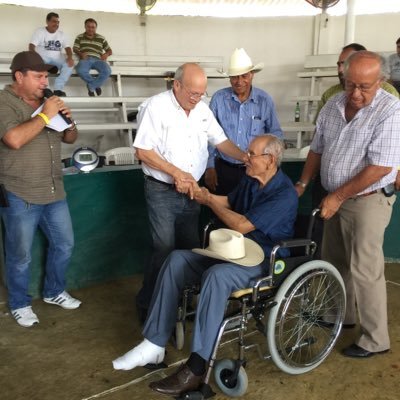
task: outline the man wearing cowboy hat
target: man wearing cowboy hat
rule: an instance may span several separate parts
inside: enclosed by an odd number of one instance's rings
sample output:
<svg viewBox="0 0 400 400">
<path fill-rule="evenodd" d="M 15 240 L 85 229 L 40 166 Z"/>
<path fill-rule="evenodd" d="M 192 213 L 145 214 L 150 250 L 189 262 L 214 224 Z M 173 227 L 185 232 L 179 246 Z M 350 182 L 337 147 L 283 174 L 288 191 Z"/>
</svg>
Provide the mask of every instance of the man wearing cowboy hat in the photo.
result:
<svg viewBox="0 0 400 400">
<path fill-rule="evenodd" d="M 228 138 L 240 148 L 246 151 L 251 140 L 264 133 L 270 133 L 280 138 L 284 138 L 277 116 L 274 103 L 270 95 L 261 89 L 252 86 L 252 81 L 255 73 L 261 71 L 264 65 L 262 63 L 254 64 L 243 48 L 237 49 L 232 54 L 228 71 L 231 87 L 225 88 L 216 92 L 211 99 L 210 106 L 215 116 Z M 212 191 L 222 195 L 227 195 L 236 187 L 245 173 L 245 165 L 221 153 L 213 147 L 209 147 L 210 154 L 205 175 L 206 186 Z"/>
<path fill-rule="evenodd" d="M 53 96 L 44 101 L 44 90 L 48 85 L 48 72 L 57 72 L 57 67 L 44 63 L 40 55 L 33 51 L 26 51 L 16 54 L 12 61 L 11 67 L 13 83 L 5 87 L 0 93 L 0 182 L 4 188 L 3 202 L 0 206 L 0 211 L 5 227 L 5 260 L 8 301 L 11 313 L 20 326 L 29 327 L 40 322 L 31 307 L 31 297 L 28 293 L 29 280 L 30 252 L 36 230 L 39 226 L 48 240 L 48 247 L 43 290 L 43 301 L 72 310 L 80 306 L 80 301 L 70 296 L 65 290 L 65 275 L 71 256 L 74 243 L 73 230 L 64 188 L 61 167 L 61 142 L 73 144 L 78 136 L 76 126 L 73 122 L 63 131 L 54 130 L 49 125 L 60 112 L 71 119 L 71 112 L 59 97 Z"/>
<path fill-rule="evenodd" d="M 210 235 L 210 244 L 207 249 L 179 250 L 172 252 L 165 262 L 159 275 L 148 316 L 143 331 L 144 341 L 121 357 L 113 361 L 114 369 L 128 370 L 151 363 L 161 363 L 165 355 L 165 347 L 174 328 L 176 311 L 184 286 L 202 284 L 196 313 L 190 358 L 176 373 L 162 380 L 150 383 L 150 387 L 157 392 L 173 396 L 179 396 L 188 391 L 196 390 L 203 380 L 206 368 L 222 321 L 227 300 L 232 292 L 249 286 L 251 280 L 268 273 L 268 261 L 273 246 L 278 242 L 292 237 L 298 202 L 297 195 L 290 180 L 279 168 L 283 153 L 283 143 L 273 135 L 264 135 L 256 138 L 249 145 L 245 176 L 236 189 L 227 196 L 212 195 L 205 187 L 195 191 L 195 199 L 201 204 L 207 205 L 229 229 L 213 231 Z M 280 256 L 287 255 L 287 249 L 282 249 Z"/>
</svg>

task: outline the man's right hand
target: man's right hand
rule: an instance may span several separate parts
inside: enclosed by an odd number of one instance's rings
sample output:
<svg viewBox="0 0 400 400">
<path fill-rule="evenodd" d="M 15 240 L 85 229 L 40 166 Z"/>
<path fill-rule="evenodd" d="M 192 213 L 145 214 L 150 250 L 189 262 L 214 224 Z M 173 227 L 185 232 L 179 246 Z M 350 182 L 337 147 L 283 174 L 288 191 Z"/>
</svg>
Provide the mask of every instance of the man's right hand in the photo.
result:
<svg viewBox="0 0 400 400">
<path fill-rule="evenodd" d="M 215 168 L 207 168 L 205 174 L 205 183 L 209 190 L 211 190 L 211 192 L 215 192 L 218 184 L 218 179 L 217 175 L 216 170 Z"/>
<path fill-rule="evenodd" d="M 58 112 L 66 108 L 64 103 L 60 98 L 60 97 L 54 95 L 50 97 L 44 102 L 42 112 L 50 119 L 54 117 L 54 116 L 58 114 Z"/>
<path fill-rule="evenodd" d="M 192 199 L 193 199 L 194 193 L 195 190 L 199 188 L 196 181 L 192 175 L 186 172 L 179 170 L 177 170 L 173 175 L 175 187 L 178 192 L 181 193 L 186 194 Z"/>
</svg>

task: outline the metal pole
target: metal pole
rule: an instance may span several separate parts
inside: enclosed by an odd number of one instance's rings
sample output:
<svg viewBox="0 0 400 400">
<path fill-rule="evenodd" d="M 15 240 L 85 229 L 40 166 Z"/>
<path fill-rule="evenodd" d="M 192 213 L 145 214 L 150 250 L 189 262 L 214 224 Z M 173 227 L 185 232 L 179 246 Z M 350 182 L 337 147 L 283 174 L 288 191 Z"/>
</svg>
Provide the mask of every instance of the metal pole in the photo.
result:
<svg viewBox="0 0 400 400">
<path fill-rule="evenodd" d="M 355 26 L 355 13 L 354 13 L 357 0 L 347 0 L 347 11 L 345 23 L 345 28 L 344 45 L 354 42 Z"/>
</svg>

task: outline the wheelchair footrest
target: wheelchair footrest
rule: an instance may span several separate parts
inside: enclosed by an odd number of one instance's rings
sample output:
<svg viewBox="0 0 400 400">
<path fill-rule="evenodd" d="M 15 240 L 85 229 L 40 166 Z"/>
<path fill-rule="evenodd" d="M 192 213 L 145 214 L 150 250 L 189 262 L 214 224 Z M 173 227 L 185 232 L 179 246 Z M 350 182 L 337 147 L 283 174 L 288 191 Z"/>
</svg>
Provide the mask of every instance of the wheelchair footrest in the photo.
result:
<svg viewBox="0 0 400 400">
<path fill-rule="evenodd" d="M 147 364 L 143 367 L 149 370 L 165 369 L 168 368 L 168 365 L 164 362 L 158 364 L 150 363 Z"/>
<path fill-rule="evenodd" d="M 212 390 L 210 385 L 205 383 L 203 383 L 197 391 L 193 391 L 187 392 L 181 395 L 181 396 L 175 399 L 179 400 L 200 400 L 207 399 L 213 397 L 216 393 Z"/>
</svg>

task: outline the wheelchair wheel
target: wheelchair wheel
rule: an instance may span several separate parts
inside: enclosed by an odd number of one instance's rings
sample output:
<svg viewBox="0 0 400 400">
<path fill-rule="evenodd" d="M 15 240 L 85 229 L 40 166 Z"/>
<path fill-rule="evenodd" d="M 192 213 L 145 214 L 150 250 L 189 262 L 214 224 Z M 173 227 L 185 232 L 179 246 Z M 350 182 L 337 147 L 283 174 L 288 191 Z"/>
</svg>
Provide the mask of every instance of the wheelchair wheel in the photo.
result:
<svg viewBox="0 0 400 400">
<path fill-rule="evenodd" d="M 175 346 L 177 350 L 182 350 L 184 346 L 185 334 L 185 330 L 183 321 L 178 321 L 176 322 L 175 331 Z"/>
<path fill-rule="evenodd" d="M 223 359 L 216 362 L 214 368 L 214 378 L 217 385 L 222 392 L 228 396 L 233 397 L 239 397 L 243 395 L 247 391 L 248 383 L 248 379 L 247 374 L 243 366 L 240 366 L 237 378 L 232 380 L 230 379 L 235 371 L 235 362 L 230 359 Z"/>
<path fill-rule="evenodd" d="M 339 272 L 329 263 L 319 260 L 315 260 L 306 263 L 297 268 L 287 277 L 279 288 L 275 296 L 276 305 L 270 310 L 267 327 L 267 340 L 271 357 L 277 367 L 289 374 L 298 374 L 305 373 L 315 368 L 323 362 L 333 348 L 339 336 L 344 318 L 346 303 L 344 283 Z"/>
</svg>

